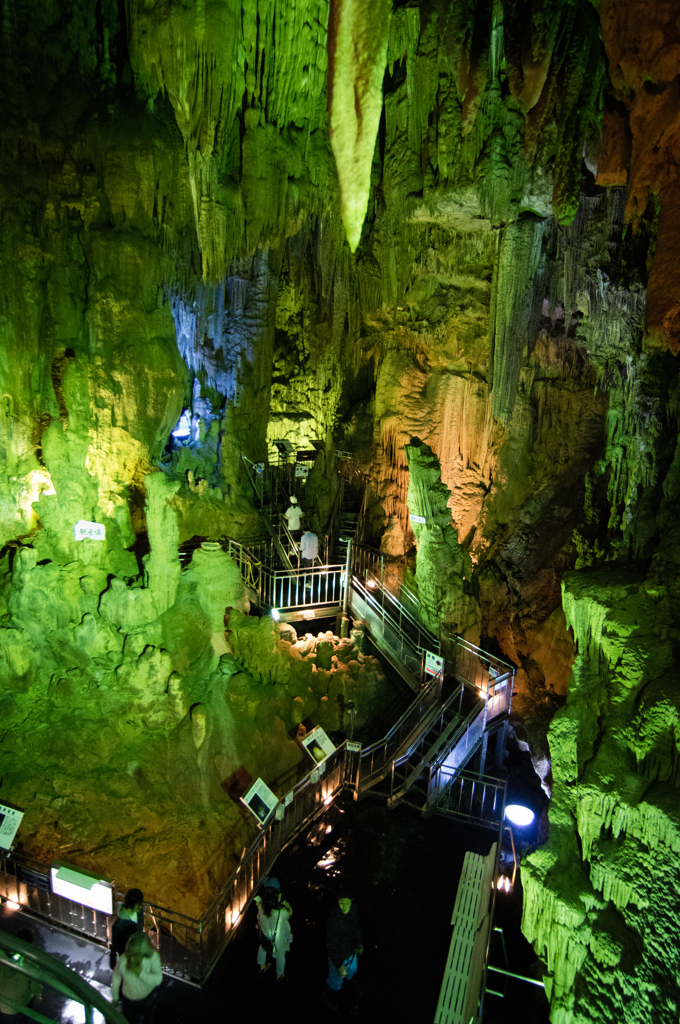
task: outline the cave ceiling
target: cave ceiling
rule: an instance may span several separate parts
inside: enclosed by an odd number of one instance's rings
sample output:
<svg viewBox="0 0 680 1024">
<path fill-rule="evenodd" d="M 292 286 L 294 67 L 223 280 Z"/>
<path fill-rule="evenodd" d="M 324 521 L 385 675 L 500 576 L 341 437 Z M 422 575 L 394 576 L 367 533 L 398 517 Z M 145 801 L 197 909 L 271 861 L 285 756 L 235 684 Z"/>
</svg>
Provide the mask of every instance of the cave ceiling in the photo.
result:
<svg viewBox="0 0 680 1024">
<path fill-rule="evenodd" d="M 1 773 L 18 801 L 31 805 L 34 854 L 74 848 L 94 867 L 94 797 L 105 776 L 142 838 L 112 839 L 122 875 L 135 857 L 171 849 L 170 826 L 189 835 L 199 815 L 205 838 L 176 869 L 187 887 L 196 859 L 211 861 L 205 896 L 245 837 L 235 818 L 222 859 L 224 780 L 242 765 L 271 778 L 296 760 L 289 731 L 308 715 L 329 716 L 328 693 L 350 693 L 360 671 L 379 705 L 377 670 L 356 651 L 343 660 L 299 668 L 313 647 L 281 649 L 282 641 L 249 621 L 237 577 L 223 587 L 206 559 L 182 573 L 176 547 L 194 537 L 253 537 L 259 521 L 243 460 L 264 461 L 273 438 L 326 442 L 307 489 L 322 519 L 334 501 L 337 450 L 349 453 L 354 480 L 364 484 L 367 540 L 410 567 L 430 626 L 446 625 L 517 663 L 516 729 L 553 799 L 550 840 L 528 869 L 525 929 L 551 970 L 553 1020 L 643 1020 L 660 979 L 669 906 L 640 867 L 679 849 L 675 674 L 678 567 L 680 279 L 680 24 L 674 0 L 111 0 L 6 0 L 0 23 L 0 486 L 2 706 Z M 61 735 L 37 742 L 47 707 L 66 732 L 80 695 L 88 711 L 83 736 L 101 734 L 97 762 L 56 769 L 68 757 Z M 72 526 L 81 519 L 106 523 L 106 545 L 77 545 Z M 409 513 L 419 501 L 432 510 L 439 536 L 411 530 Z M 228 597 L 236 610 L 231 640 L 225 642 L 215 608 Z M 191 445 L 171 444 L 180 416 L 190 423 Z M 613 993 L 600 991 L 603 969 L 619 970 Z M 676 990 L 663 990 L 668 1020 L 677 1020 Z M 628 1017 L 632 977 L 638 994 Z"/>
</svg>

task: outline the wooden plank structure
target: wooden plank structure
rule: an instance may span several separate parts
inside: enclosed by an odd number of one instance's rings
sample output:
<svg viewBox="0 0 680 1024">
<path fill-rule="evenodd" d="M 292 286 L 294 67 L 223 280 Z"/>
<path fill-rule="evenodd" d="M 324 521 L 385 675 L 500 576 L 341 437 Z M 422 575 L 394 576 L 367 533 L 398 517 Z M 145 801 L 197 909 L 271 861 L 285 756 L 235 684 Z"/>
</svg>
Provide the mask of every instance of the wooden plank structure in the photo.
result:
<svg viewBox="0 0 680 1024">
<path fill-rule="evenodd" d="M 478 1020 L 478 1009 L 490 924 L 490 906 L 496 859 L 496 842 L 486 857 L 468 851 L 465 856 L 451 921 L 453 930 L 447 962 L 435 1016 L 435 1024 L 469 1024 Z"/>
</svg>

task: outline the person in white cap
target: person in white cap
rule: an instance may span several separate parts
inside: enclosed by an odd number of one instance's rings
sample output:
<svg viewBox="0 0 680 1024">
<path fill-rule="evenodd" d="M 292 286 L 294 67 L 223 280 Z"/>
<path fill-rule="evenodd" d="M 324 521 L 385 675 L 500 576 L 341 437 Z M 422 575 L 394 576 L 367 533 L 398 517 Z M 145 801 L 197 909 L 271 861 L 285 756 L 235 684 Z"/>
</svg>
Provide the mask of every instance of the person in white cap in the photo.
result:
<svg viewBox="0 0 680 1024">
<path fill-rule="evenodd" d="M 295 540 L 299 540 L 301 533 L 301 520 L 304 515 L 298 504 L 297 498 L 292 494 L 290 497 L 290 505 L 284 514 L 284 516 L 287 521 L 288 527 Z"/>
</svg>

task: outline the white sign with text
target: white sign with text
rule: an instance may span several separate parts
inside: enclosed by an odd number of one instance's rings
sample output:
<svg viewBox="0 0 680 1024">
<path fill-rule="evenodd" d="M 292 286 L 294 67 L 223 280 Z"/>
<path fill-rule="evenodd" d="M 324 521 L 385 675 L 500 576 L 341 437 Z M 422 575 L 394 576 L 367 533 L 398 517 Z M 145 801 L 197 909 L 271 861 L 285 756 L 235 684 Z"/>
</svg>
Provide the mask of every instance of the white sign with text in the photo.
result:
<svg viewBox="0 0 680 1024">
<path fill-rule="evenodd" d="M 100 540 L 105 540 L 105 526 L 94 522 L 80 520 L 74 526 L 74 536 L 76 541 L 87 539 Z"/>
</svg>

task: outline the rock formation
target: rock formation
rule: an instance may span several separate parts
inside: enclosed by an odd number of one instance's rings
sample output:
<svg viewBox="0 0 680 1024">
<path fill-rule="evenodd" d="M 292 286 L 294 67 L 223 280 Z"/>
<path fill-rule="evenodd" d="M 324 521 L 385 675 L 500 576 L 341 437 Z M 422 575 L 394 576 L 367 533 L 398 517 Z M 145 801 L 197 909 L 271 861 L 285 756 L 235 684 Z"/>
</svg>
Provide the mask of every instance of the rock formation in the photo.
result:
<svg viewBox="0 0 680 1024">
<path fill-rule="evenodd" d="M 344 641 L 286 641 L 248 612 L 248 597 L 225 553 L 199 547 L 203 539 L 255 540 L 260 527 L 248 467 L 265 460 L 274 438 L 325 444 L 306 485 L 313 511 L 324 521 L 337 494 L 338 451 L 350 454 L 344 471 L 364 488 L 365 540 L 415 571 L 428 623 L 462 629 L 517 663 L 516 727 L 553 795 L 550 838 L 528 868 L 524 926 L 553 971 L 553 1020 L 677 1018 L 670 946 L 678 946 L 667 867 L 675 850 L 674 605 L 678 598 L 678 370 L 680 283 L 676 248 L 680 33 L 673 3 L 483 0 L 346 0 L 56 1 L 31 7 L 10 0 L 3 6 L 0 156 L 0 635 L 2 691 L 1 797 L 27 807 L 21 842 L 30 854 L 68 856 L 133 885 L 161 853 L 173 895 L 154 880 L 144 891 L 196 911 L 223 878 L 248 829 L 222 786 L 240 767 L 273 783 L 303 756 L 290 733 L 309 717 L 337 729 L 344 696 L 363 689 L 368 717 L 381 698 L 375 667 Z M 437 522 L 411 529 L 417 493 Z M 104 526 L 104 540 L 74 538 L 80 520 Z M 183 569 L 177 550 L 191 540 L 196 559 Z M 616 994 L 603 987 L 604 970 L 618 972 Z M 205 865 L 199 892 L 188 891 L 198 863 Z"/>
</svg>

